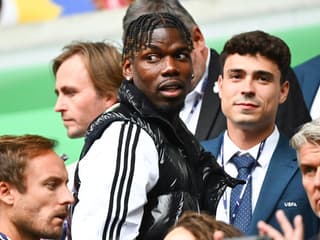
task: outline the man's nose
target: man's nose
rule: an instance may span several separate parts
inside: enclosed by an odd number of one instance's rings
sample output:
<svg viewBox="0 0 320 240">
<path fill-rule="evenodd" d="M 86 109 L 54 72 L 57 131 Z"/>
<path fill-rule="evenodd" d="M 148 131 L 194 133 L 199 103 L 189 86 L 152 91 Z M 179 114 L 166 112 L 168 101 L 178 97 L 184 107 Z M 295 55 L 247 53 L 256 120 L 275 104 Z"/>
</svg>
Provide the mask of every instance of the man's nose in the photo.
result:
<svg viewBox="0 0 320 240">
<path fill-rule="evenodd" d="M 64 196 L 64 202 L 69 203 L 67 204 L 72 204 L 74 201 L 75 200 L 73 195 L 71 191 L 69 190 L 67 186 L 65 187 Z"/>
<path fill-rule="evenodd" d="M 58 96 L 54 107 L 54 111 L 56 112 L 60 112 L 65 109 L 65 104 L 64 106 L 63 100 L 61 96 Z"/>
<path fill-rule="evenodd" d="M 320 187 L 320 166 L 318 167 L 317 168 L 316 173 L 314 181 L 315 181 L 315 186 Z"/>
<path fill-rule="evenodd" d="M 245 78 L 242 82 L 242 94 L 247 95 L 254 95 L 255 90 L 254 89 L 254 80 L 250 77 L 249 76 Z"/>
<path fill-rule="evenodd" d="M 171 57 L 172 56 L 168 56 L 164 58 L 163 63 L 163 73 L 166 74 L 177 74 L 178 72 L 177 64 L 175 58 Z"/>
</svg>

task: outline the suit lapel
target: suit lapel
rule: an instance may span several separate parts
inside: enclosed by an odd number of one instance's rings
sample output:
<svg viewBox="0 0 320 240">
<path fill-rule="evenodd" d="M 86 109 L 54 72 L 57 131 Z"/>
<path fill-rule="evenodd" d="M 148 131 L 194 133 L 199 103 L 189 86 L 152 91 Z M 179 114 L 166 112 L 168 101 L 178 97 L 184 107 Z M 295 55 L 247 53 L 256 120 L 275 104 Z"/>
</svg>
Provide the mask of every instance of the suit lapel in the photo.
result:
<svg viewBox="0 0 320 240">
<path fill-rule="evenodd" d="M 223 140 L 225 130 L 223 132 L 219 134 L 219 136 L 213 139 L 208 140 L 206 141 L 202 141 L 201 143 L 205 150 L 212 153 L 211 154 L 215 156 L 216 160 L 220 152 L 221 145 Z"/>
<path fill-rule="evenodd" d="M 220 73 L 219 56 L 217 52 L 211 49 L 211 54 L 209 63 L 208 76 L 208 86 L 207 86 L 204 94 L 203 101 L 201 106 L 199 118 L 196 129 L 195 136 L 199 139 L 207 139 L 209 135 L 210 131 L 215 123 L 215 119 L 220 111 L 220 100 L 218 94 L 213 92 L 214 85 L 217 80 Z"/>
<path fill-rule="evenodd" d="M 253 214 L 251 223 L 249 227 L 249 232 L 256 232 L 257 227 L 256 225 L 259 220 L 268 220 L 276 211 L 275 207 L 282 193 L 286 187 L 290 180 L 294 174 L 298 169 L 296 154 L 294 150 L 288 146 L 288 139 L 280 134 L 280 138 L 275 151 L 272 157 L 264 180 L 257 202 L 255 209 Z"/>
<path fill-rule="evenodd" d="M 301 89 L 303 93 L 303 96 L 305 100 L 305 102 L 309 110 L 310 110 L 313 101 L 316 95 L 318 89 L 320 85 L 320 74 L 318 70 L 318 69 L 320 65 L 320 55 L 319 55 L 298 66 L 294 68 L 294 71 L 298 80 Z"/>
<path fill-rule="evenodd" d="M 306 81 L 304 82 L 305 86 L 304 92 L 304 96 L 306 100 L 307 101 L 305 101 L 309 110 L 310 110 L 314 99 L 316 96 L 320 83 L 320 78 L 314 77 L 312 80 L 313 81 Z M 305 79 L 307 80 L 311 80 L 312 79 Z"/>
<path fill-rule="evenodd" d="M 311 108 L 312 103 L 314 98 L 315 98 L 319 85 L 320 78 L 319 80 L 316 80 L 315 78 L 311 80 L 313 81 L 303 81 L 303 82 L 301 86 L 301 90 L 302 90 L 305 101 L 306 104 L 308 109 L 310 110 Z M 308 80 L 310 79 L 306 79 L 304 80 Z"/>
</svg>

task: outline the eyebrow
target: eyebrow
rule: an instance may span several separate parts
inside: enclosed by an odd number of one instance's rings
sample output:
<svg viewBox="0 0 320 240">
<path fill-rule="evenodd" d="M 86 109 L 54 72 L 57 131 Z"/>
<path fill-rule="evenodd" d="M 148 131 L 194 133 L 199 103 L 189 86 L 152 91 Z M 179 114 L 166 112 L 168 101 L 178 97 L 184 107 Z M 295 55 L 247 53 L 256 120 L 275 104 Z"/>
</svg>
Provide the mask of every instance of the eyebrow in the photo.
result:
<svg viewBox="0 0 320 240">
<path fill-rule="evenodd" d="M 235 73 L 246 72 L 242 69 L 229 69 L 228 68 L 227 73 Z"/>
<path fill-rule="evenodd" d="M 148 48 L 151 49 L 156 50 L 160 50 L 160 47 L 157 46 L 153 44 L 149 43 L 144 45 L 147 50 Z M 143 48 L 142 50 L 144 50 Z"/>
<path fill-rule="evenodd" d="M 253 71 L 253 75 L 260 75 L 258 76 L 264 75 L 269 77 L 270 78 L 274 78 L 274 74 L 270 73 L 272 72 L 261 70 L 256 70 L 258 71 Z M 242 73 L 247 72 L 243 69 L 238 68 L 232 68 L 234 69 L 229 69 L 228 68 L 227 73 Z"/>
<path fill-rule="evenodd" d="M 310 168 L 315 168 L 315 169 L 319 167 L 315 164 L 305 163 L 299 163 L 299 169 L 300 167 L 301 171 L 305 171 L 303 170 Z"/>
<path fill-rule="evenodd" d="M 73 86 L 64 86 L 60 88 L 61 92 L 65 93 L 66 92 L 73 91 L 77 91 L 77 88 Z M 55 88 L 55 92 L 58 96 L 59 91 L 56 89 Z"/>
<path fill-rule="evenodd" d="M 158 46 L 152 43 L 149 43 L 144 45 L 146 46 L 144 47 L 149 48 L 155 50 L 161 50 L 161 47 Z M 183 51 L 188 50 L 189 52 L 189 49 L 187 45 L 185 44 L 181 44 L 181 47 L 177 47 L 177 50 L 181 51 L 182 49 Z"/>
<path fill-rule="evenodd" d="M 268 71 L 260 70 L 256 71 L 254 71 L 255 74 L 264 75 L 268 75 L 266 76 L 273 77 L 274 75 L 274 74 Z"/>
</svg>

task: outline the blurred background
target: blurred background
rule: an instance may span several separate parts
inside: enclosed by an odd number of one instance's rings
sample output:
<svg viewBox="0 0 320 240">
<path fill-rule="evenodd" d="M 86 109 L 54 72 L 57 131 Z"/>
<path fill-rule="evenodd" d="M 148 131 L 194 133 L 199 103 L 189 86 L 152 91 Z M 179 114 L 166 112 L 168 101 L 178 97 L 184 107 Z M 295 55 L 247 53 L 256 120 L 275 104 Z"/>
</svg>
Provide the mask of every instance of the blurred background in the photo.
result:
<svg viewBox="0 0 320 240">
<path fill-rule="evenodd" d="M 61 50 L 63 46 L 75 40 L 109 41 L 115 43 L 121 49 L 122 21 L 128 1 L 124 0 L 0 0 L 0 135 L 7 134 L 40 134 L 60 141 L 56 152 L 69 154 L 68 164 L 77 160 L 83 143 L 83 139 L 68 139 L 59 114 L 53 111 L 56 98 L 54 91 L 54 79 L 51 69 L 51 61 Z M 320 53 L 320 0 L 270 0 L 266 1 L 250 0 L 181 0 L 182 4 L 189 10 L 199 25 L 207 40 L 207 44 L 220 52 L 225 41 L 233 35 L 245 31 L 260 29 L 276 35 L 286 41 L 292 51 L 292 63 L 293 67 Z"/>
</svg>

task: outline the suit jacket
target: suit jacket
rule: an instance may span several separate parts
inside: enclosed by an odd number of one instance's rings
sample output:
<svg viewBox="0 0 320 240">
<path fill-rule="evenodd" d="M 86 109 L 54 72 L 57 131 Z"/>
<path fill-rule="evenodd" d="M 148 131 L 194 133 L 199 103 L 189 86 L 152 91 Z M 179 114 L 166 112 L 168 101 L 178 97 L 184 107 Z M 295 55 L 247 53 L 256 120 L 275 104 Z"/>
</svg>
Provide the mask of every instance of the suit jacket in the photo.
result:
<svg viewBox="0 0 320 240">
<path fill-rule="evenodd" d="M 224 115 L 221 110 L 220 98 L 219 98 L 218 94 L 213 92 L 213 88 L 215 83 L 218 79 L 218 77 L 221 73 L 221 69 L 219 59 L 219 54 L 215 50 L 211 49 L 211 54 L 209 63 L 208 76 L 208 82 L 204 94 L 200 111 L 200 113 L 196 129 L 195 135 L 198 140 L 206 140 L 217 136 L 221 132 L 226 129 L 226 120 Z"/>
<path fill-rule="evenodd" d="M 201 141 L 217 137 L 220 133 L 226 129 L 226 119 L 221 110 L 220 98 L 219 98 L 218 94 L 213 92 L 214 83 L 216 82 L 221 71 L 219 60 L 219 55 L 215 50 L 211 49 L 211 53 L 208 72 L 208 84 L 205 90 L 201 107 L 199 118 L 196 129 L 195 136 Z M 311 121 L 311 119 L 308 108 L 306 107 L 300 87 L 296 77 L 292 69 L 290 69 L 288 79 L 290 83 L 290 90 L 286 102 L 279 106 L 276 123 L 279 129 L 289 137 L 291 137 L 299 126 L 306 122 Z"/>
<path fill-rule="evenodd" d="M 294 70 L 301 88 L 306 105 L 309 110 L 310 111 L 312 104 L 317 92 L 320 85 L 320 55 L 317 56 L 295 67 Z"/>
<path fill-rule="evenodd" d="M 282 134 L 280 134 L 279 141 L 273 154 L 256 204 L 253 214 L 251 223 L 247 235 L 254 235 L 258 234 L 257 223 L 259 220 L 263 220 L 280 230 L 280 227 L 277 222 L 275 216 L 276 209 L 283 209 L 286 215 L 292 223 L 294 217 L 298 214 L 302 214 L 305 224 L 305 239 L 308 239 L 318 233 L 320 225 L 320 219 L 313 213 L 306 194 L 302 185 L 301 174 L 298 165 L 295 151 L 289 146 L 289 139 Z M 219 153 L 223 138 L 223 132 L 217 138 L 207 141 L 201 142 L 205 149 L 217 157 Z"/>
</svg>

